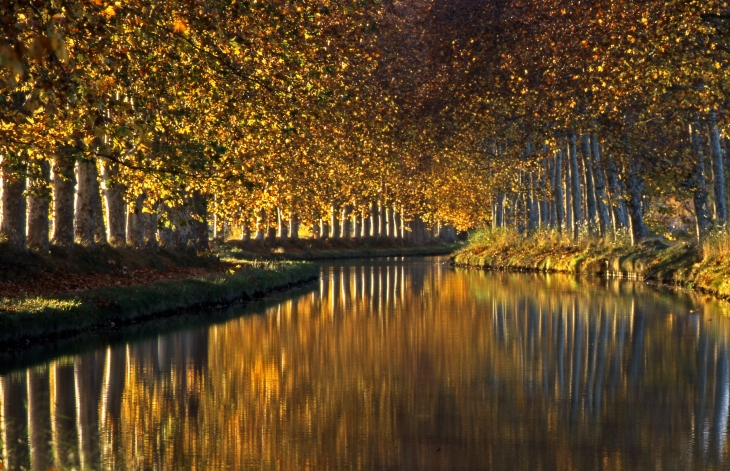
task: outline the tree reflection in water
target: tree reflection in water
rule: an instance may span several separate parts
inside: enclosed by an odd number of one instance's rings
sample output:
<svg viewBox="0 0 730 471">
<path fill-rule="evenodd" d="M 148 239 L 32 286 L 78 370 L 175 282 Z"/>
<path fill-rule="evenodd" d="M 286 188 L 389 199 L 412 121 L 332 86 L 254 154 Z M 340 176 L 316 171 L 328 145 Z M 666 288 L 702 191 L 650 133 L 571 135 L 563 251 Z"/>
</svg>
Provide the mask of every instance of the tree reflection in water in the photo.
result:
<svg viewBox="0 0 730 471">
<path fill-rule="evenodd" d="M 321 285 L 310 292 L 277 302 L 226 322 L 112 346 L 6 374 L 0 378 L 2 398 L 2 457 L 4 468 L 123 468 L 438 469 L 722 469 L 728 462 L 727 438 L 730 376 L 727 343 L 730 323 L 713 303 L 643 285 L 614 280 L 583 280 L 565 276 L 453 271 L 438 258 L 323 264 Z"/>
</svg>

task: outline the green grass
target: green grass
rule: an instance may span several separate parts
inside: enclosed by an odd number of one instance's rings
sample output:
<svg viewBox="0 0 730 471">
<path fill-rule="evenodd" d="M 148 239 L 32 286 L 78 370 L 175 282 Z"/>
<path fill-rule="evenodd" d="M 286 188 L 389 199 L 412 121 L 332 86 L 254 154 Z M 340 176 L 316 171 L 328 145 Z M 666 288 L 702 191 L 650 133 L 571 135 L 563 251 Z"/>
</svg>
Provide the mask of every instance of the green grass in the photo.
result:
<svg viewBox="0 0 730 471">
<path fill-rule="evenodd" d="M 145 285 L 91 290 L 73 295 L 65 295 L 49 298 L 0 299 L 0 346 L 10 346 L 34 339 L 63 337 L 95 328 L 107 328 L 135 322 L 142 319 L 172 314 L 191 308 L 221 305 L 257 297 L 271 290 L 283 288 L 318 277 L 317 265 L 298 262 L 241 262 L 241 269 L 234 274 L 154 283 Z"/>
<path fill-rule="evenodd" d="M 385 248 L 364 248 L 300 251 L 288 252 L 284 250 L 275 251 L 265 257 L 274 260 L 297 260 L 301 261 L 312 260 L 326 260 L 356 258 L 408 256 L 444 255 L 452 253 L 461 246 L 455 244 L 442 245 L 419 247 Z M 247 252 L 235 247 L 224 253 L 221 253 L 222 260 L 227 261 L 248 260 L 261 258 L 261 255 Z"/>
</svg>

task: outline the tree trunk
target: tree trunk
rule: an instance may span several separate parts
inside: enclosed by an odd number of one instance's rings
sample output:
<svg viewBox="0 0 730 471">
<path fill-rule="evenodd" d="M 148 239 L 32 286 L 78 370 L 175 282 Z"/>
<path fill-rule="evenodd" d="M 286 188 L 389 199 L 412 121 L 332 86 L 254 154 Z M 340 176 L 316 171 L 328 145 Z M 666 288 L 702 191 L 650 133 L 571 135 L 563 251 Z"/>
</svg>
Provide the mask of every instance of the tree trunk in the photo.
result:
<svg viewBox="0 0 730 471">
<path fill-rule="evenodd" d="M 192 199 L 192 212 L 195 217 L 193 221 L 193 233 L 197 251 L 201 252 L 210 249 L 208 234 L 208 207 L 207 197 L 203 194 L 196 190 L 193 192 Z"/>
<path fill-rule="evenodd" d="M 94 237 L 95 243 L 103 244 L 107 244 L 107 229 L 105 224 L 101 191 L 98 167 L 94 162 L 94 177 L 92 181 L 93 188 L 90 195 L 94 221 Z"/>
<path fill-rule="evenodd" d="M 571 177 L 571 184 L 572 196 L 571 194 L 573 213 L 572 212 L 573 232 L 573 238 L 577 239 L 579 235 L 581 224 L 582 226 L 582 210 L 581 193 L 579 167 L 578 164 L 576 143 L 577 139 L 575 134 L 571 132 L 569 144 L 569 153 Z"/>
<path fill-rule="evenodd" d="M 351 209 L 349 205 L 344 205 L 341 210 L 341 237 L 346 240 L 351 238 L 352 234 L 351 233 L 351 223 L 350 219 Z"/>
<path fill-rule="evenodd" d="M 75 239 L 76 243 L 86 246 L 93 246 L 95 242 L 95 228 L 96 218 L 94 212 L 95 209 L 94 190 L 99 187 L 96 185 L 97 173 L 95 161 L 91 160 L 79 160 L 77 164 L 77 174 L 78 182 L 76 204 L 75 227 Z"/>
<path fill-rule="evenodd" d="M 256 214 L 256 232 L 255 239 L 262 247 L 264 244 L 265 238 L 266 232 L 265 234 L 266 222 L 266 212 L 264 209 L 260 209 Z"/>
<path fill-rule="evenodd" d="M 291 213 L 289 220 L 289 235 L 290 239 L 295 239 L 293 240 L 299 239 L 299 230 L 300 222 L 298 217 L 296 213 Z"/>
<path fill-rule="evenodd" d="M 535 185 L 537 181 L 537 178 L 533 171 L 527 174 L 528 182 L 527 204 L 528 208 L 528 231 L 533 231 L 540 225 L 540 207 L 538 202 L 539 200 L 536 193 Z"/>
<path fill-rule="evenodd" d="M 329 237 L 329 233 L 330 233 L 329 227 L 325 219 L 324 218 L 320 218 L 320 239 L 326 239 Z"/>
<path fill-rule="evenodd" d="M 59 154 L 54 161 L 53 175 L 53 201 L 54 209 L 53 224 L 54 228 L 53 243 L 60 246 L 67 247 L 72 247 L 74 240 L 74 207 L 76 179 L 74 170 L 75 162 L 70 153 L 59 150 Z"/>
<path fill-rule="evenodd" d="M 605 238 L 608 234 L 610 225 L 610 216 L 608 211 L 607 200 L 605 189 L 605 181 L 603 173 L 603 168 L 599 143 L 596 137 L 592 135 L 591 140 L 591 164 L 595 188 L 596 202 L 601 236 Z"/>
<path fill-rule="evenodd" d="M 394 209 L 393 210 L 393 238 L 396 239 L 400 239 L 401 231 L 400 229 L 402 224 L 402 218 L 401 214 Z"/>
<path fill-rule="evenodd" d="M 392 206 L 385 206 L 386 222 L 386 236 L 391 239 L 395 238 L 394 237 L 394 228 L 395 230 L 394 221 L 394 212 Z"/>
<path fill-rule="evenodd" d="M 548 193 L 548 175 L 550 175 L 548 163 L 548 157 L 544 157 L 544 167 L 540 173 L 540 190 L 539 199 L 540 225 L 546 227 L 550 225 L 551 221 L 549 200 Z"/>
<path fill-rule="evenodd" d="M 708 193 L 705 169 L 704 156 L 701 145 L 701 137 L 699 124 L 696 121 L 691 128 L 692 149 L 695 160 L 695 174 L 692 181 L 693 191 L 693 198 L 696 220 L 697 243 L 700 248 L 708 235 L 710 230 L 710 219 L 708 203 Z"/>
<path fill-rule="evenodd" d="M 336 239 L 340 238 L 340 231 L 341 227 L 338 218 L 338 213 L 339 211 L 336 205 L 332 204 L 330 210 L 331 210 L 330 231 L 330 236 L 332 239 Z"/>
<path fill-rule="evenodd" d="M 401 206 L 399 224 L 399 229 L 400 239 L 404 241 L 405 241 L 407 237 L 406 226 L 406 220 L 405 211 L 403 206 Z"/>
<path fill-rule="evenodd" d="M 249 242 L 251 239 L 251 230 L 247 212 L 244 211 L 242 216 L 241 233 L 241 240 L 244 242 Z"/>
<path fill-rule="evenodd" d="M 144 222 L 143 208 L 146 197 L 146 193 L 141 193 L 136 198 L 132 206 L 131 205 L 128 212 L 127 233 L 127 244 L 134 248 L 142 248 L 144 245 Z"/>
<path fill-rule="evenodd" d="M 555 219 L 555 225 L 559 231 L 562 231 L 565 217 L 565 212 L 563 188 L 563 177 L 562 173 L 563 167 L 563 153 L 559 149 L 555 155 L 554 172 L 554 193 Z"/>
<path fill-rule="evenodd" d="M 266 212 L 265 229 L 266 227 L 266 241 L 270 246 L 274 246 L 276 244 L 277 232 L 277 227 L 275 227 L 275 221 L 276 217 L 272 210 Z"/>
<path fill-rule="evenodd" d="M 370 217 L 370 224 L 371 228 L 370 237 L 378 237 L 380 234 L 380 218 L 378 210 L 379 210 L 377 203 L 374 201 L 371 206 Z"/>
<path fill-rule="evenodd" d="M 360 211 L 354 210 L 353 213 L 353 237 L 357 239 L 361 239 L 362 223 L 362 217 Z"/>
<path fill-rule="evenodd" d="M 281 240 L 286 240 L 288 235 L 288 228 L 282 211 L 280 207 L 276 207 L 277 215 L 277 237 Z"/>
<path fill-rule="evenodd" d="M 126 242 L 126 232 L 125 209 L 124 194 L 127 188 L 122 184 L 115 181 L 119 173 L 119 169 L 117 164 L 105 159 L 102 163 L 102 178 L 104 185 L 104 194 L 106 206 L 106 211 L 109 243 L 114 246 L 123 246 Z"/>
<path fill-rule="evenodd" d="M 378 203 L 379 210 L 378 212 L 380 217 L 379 226 L 379 237 L 387 237 L 388 233 L 388 217 L 387 208 L 380 200 Z"/>
<path fill-rule="evenodd" d="M 628 210 L 624 196 L 622 183 L 618 177 L 618 169 L 612 156 L 608 154 L 606 161 L 606 172 L 614 219 L 614 230 L 621 228 L 625 228 L 629 227 Z"/>
<path fill-rule="evenodd" d="M 727 221 L 727 212 L 725 192 L 725 181 L 723 155 L 720 139 L 720 131 L 717 122 L 717 113 L 713 112 L 711 118 L 711 137 L 712 159 L 714 177 L 713 182 L 714 188 L 717 223 L 720 225 L 725 225 Z"/>
<path fill-rule="evenodd" d="M 169 249 L 174 248 L 174 236 L 172 222 L 173 224 L 173 216 L 168 205 L 162 201 L 159 205 L 159 212 L 162 213 L 167 221 L 163 224 L 159 225 L 158 230 L 159 246 Z"/>
<path fill-rule="evenodd" d="M 2 222 L 0 226 L 0 233 L 4 236 L 11 247 L 17 250 L 26 250 L 26 199 L 24 195 L 26 188 L 26 179 L 27 165 L 20 155 L 10 156 L 6 153 L 2 158 L 2 188 Z"/>
<path fill-rule="evenodd" d="M 171 209 L 167 208 L 170 215 L 170 220 L 172 227 L 172 236 L 174 247 L 187 250 L 192 239 L 192 216 L 190 212 L 190 206 L 189 199 L 183 196 L 183 206 Z M 130 240 L 130 233 L 138 226 L 130 226 L 127 231 L 127 236 Z M 131 221 L 134 207 L 130 207 L 128 217 Z"/>
<path fill-rule="evenodd" d="M 49 249 L 49 216 L 51 196 L 50 181 L 50 163 L 45 160 L 35 161 L 36 167 L 35 176 L 31 180 L 30 188 L 31 190 L 28 200 L 28 225 L 27 246 L 43 253 L 47 253 Z"/>
<path fill-rule="evenodd" d="M 158 209 L 153 213 L 141 213 L 144 220 L 144 227 L 143 238 L 145 247 L 152 248 L 158 248 L 159 244 L 157 239 L 158 221 Z M 159 209 L 159 203 L 157 206 Z"/>
<path fill-rule="evenodd" d="M 551 157 L 547 157 L 545 166 L 548 176 L 550 192 L 546 196 L 546 200 L 548 201 L 549 209 L 549 228 L 557 228 L 557 222 L 558 218 L 557 213 L 557 202 L 556 171 L 557 171 L 556 156 L 554 155 Z M 550 197 L 552 194 L 552 200 Z"/>
<path fill-rule="evenodd" d="M 591 153 L 591 142 L 589 134 L 585 134 L 581 137 L 582 143 L 583 163 L 585 171 L 586 192 L 587 200 L 587 220 L 592 231 L 595 227 L 598 218 L 597 201 L 595 190 L 595 178 Z"/>
<path fill-rule="evenodd" d="M 627 180 L 628 210 L 630 218 L 632 233 L 632 244 L 636 245 L 648 236 L 648 231 L 643 218 L 643 206 L 642 202 L 643 196 L 643 179 L 641 175 L 641 166 L 639 160 L 636 156 L 629 155 L 629 162 Z"/>
<path fill-rule="evenodd" d="M 367 209 L 363 209 L 361 212 L 362 225 L 361 226 L 361 234 L 362 238 L 367 238 L 370 234 L 371 229 L 370 225 L 371 219 L 367 213 Z"/>
<path fill-rule="evenodd" d="M 495 223 L 497 228 L 501 228 L 505 227 L 505 213 L 506 193 L 500 193 L 497 197 L 495 207 Z"/>
</svg>

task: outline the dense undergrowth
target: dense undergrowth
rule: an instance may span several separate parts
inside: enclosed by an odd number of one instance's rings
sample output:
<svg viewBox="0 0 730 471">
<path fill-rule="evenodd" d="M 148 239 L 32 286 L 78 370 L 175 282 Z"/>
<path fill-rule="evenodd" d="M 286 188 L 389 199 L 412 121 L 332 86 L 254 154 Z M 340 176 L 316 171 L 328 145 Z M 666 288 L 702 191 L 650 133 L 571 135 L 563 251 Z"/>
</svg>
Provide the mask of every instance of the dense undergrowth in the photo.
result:
<svg viewBox="0 0 730 471">
<path fill-rule="evenodd" d="M 612 240 L 604 240 L 586 235 L 573 242 L 568 236 L 554 231 L 544 230 L 525 236 L 508 229 L 483 229 L 472 233 L 465 248 L 456 253 L 452 259 L 455 264 L 484 268 L 526 270 L 623 276 L 645 280 L 652 280 L 700 289 L 723 298 L 730 298 L 730 238 L 719 233 L 708 239 L 700 250 L 697 245 L 683 241 L 669 241 L 663 238 L 649 238 L 634 246 L 630 244 L 627 235 L 620 233 Z"/>
</svg>

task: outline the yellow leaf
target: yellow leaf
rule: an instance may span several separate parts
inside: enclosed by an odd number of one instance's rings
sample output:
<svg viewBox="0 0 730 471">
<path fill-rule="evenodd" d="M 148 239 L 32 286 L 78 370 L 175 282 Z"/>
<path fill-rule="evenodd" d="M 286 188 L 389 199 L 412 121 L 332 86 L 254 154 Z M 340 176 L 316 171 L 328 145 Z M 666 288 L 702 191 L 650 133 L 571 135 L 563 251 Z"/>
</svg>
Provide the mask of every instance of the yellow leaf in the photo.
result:
<svg viewBox="0 0 730 471">
<path fill-rule="evenodd" d="M 176 19 L 173 24 L 173 31 L 176 33 L 183 33 L 187 30 L 187 26 L 184 20 L 180 19 Z"/>
</svg>

